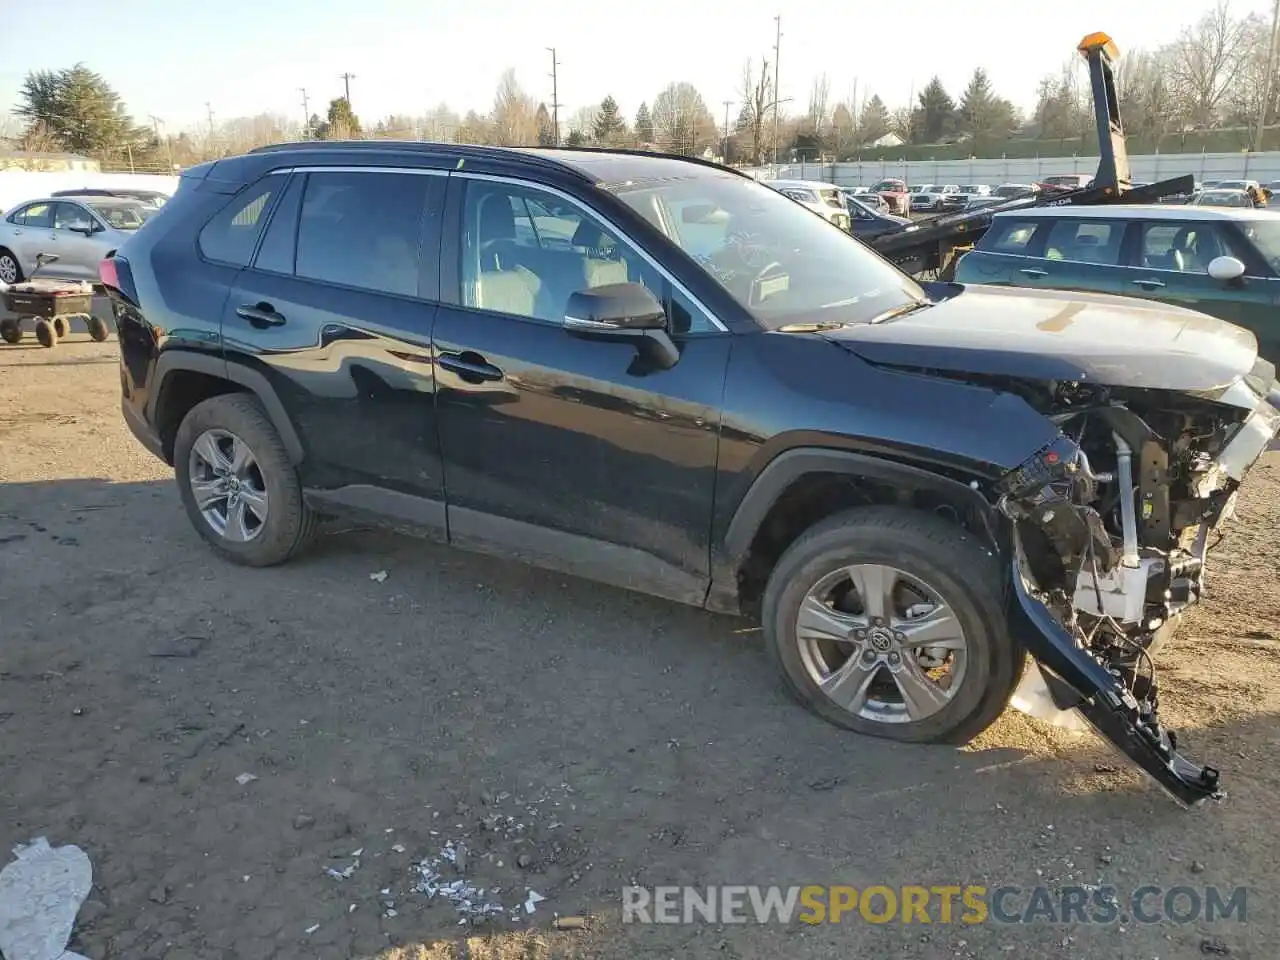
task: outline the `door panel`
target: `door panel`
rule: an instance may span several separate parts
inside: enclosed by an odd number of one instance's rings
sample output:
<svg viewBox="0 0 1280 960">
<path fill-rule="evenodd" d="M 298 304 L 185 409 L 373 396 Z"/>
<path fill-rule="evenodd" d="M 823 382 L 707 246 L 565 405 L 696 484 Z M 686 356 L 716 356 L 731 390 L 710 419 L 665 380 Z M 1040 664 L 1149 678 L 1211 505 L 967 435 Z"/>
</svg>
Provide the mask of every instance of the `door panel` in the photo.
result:
<svg viewBox="0 0 1280 960">
<path fill-rule="evenodd" d="M 443 528 L 443 477 L 435 419 L 431 334 L 435 311 L 438 223 L 445 178 L 372 170 L 295 174 L 272 215 L 253 266 L 241 272 L 229 298 L 222 326 L 228 362 L 247 362 L 265 372 L 288 409 L 305 447 L 304 483 L 344 506 L 390 513 L 419 526 Z M 312 276 L 294 275 L 295 262 Z"/>
<path fill-rule="evenodd" d="M 102 258 L 99 254 L 100 246 L 96 239 L 101 233 L 86 235 L 71 229 L 71 226 L 83 224 L 96 225 L 94 218 L 81 205 L 64 201 L 55 204 L 53 216 L 53 227 L 58 248 L 59 261 L 51 267 L 61 276 L 87 280 L 97 280 L 97 265 Z"/>
<path fill-rule="evenodd" d="M 55 235 L 52 228 L 54 202 L 43 202 L 29 205 L 21 214 L 25 222 L 18 224 L 8 224 L 12 231 L 9 245 L 19 261 L 24 276 L 30 277 L 36 269 L 36 258 L 39 253 L 58 254 Z M 39 276 L 59 276 L 53 263 L 40 270 Z"/>
<path fill-rule="evenodd" d="M 643 282 L 667 301 L 669 313 L 684 317 L 692 307 L 630 244 L 560 195 L 452 175 L 445 254 L 461 265 L 462 283 L 447 289 L 435 326 L 439 426 L 445 465 L 451 540 L 514 553 L 546 565 L 694 603 L 702 603 L 708 579 L 709 537 L 721 397 L 732 337 L 727 334 L 676 336 L 680 359 L 666 371 L 650 366 L 631 343 L 579 339 L 560 325 L 569 292 L 602 283 Z M 532 210 L 535 230 L 526 231 L 503 210 Z"/>
<path fill-rule="evenodd" d="M 1180 223 L 1154 221 L 1142 224 L 1134 258 L 1135 266 L 1130 268 L 1131 279 L 1144 297 L 1205 313 L 1252 330 L 1259 341 L 1259 352 L 1272 361 L 1280 355 L 1280 324 L 1276 309 L 1278 284 L 1275 280 L 1249 275 L 1234 281 L 1218 281 L 1207 275 L 1208 262 L 1219 256 L 1237 254 L 1227 237 L 1213 224 L 1200 222 Z"/>
</svg>

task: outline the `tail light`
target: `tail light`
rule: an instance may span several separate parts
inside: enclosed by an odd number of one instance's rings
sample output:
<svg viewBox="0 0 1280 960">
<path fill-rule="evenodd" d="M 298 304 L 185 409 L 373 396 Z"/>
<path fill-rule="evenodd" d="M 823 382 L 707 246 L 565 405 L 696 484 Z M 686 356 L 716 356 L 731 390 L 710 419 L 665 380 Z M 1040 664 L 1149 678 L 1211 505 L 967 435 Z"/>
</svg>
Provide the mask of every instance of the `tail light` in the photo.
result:
<svg viewBox="0 0 1280 960">
<path fill-rule="evenodd" d="M 110 295 L 117 295 L 122 297 L 133 304 L 137 304 L 137 296 L 130 267 L 127 260 L 119 256 L 110 256 L 99 263 L 98 272 L 100 281 Z"/>
</svg>

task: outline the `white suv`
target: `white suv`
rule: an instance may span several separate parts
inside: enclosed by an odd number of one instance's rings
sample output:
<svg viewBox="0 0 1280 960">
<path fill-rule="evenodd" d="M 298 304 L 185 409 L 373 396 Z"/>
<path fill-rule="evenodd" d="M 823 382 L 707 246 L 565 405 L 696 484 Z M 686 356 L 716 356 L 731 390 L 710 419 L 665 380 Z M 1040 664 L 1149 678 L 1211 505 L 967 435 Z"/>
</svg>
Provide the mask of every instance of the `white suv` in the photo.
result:
<svg viewBox="0 0 1280 960">
<path fill-rule="evenodd" d="M 841 188 L 833 184 L 820 181 L 792 180 L 763 181 L 767 185 L 845 230 L 849 230 L 851 222 L 850 216 L 841 194 Z"/>
</svg>

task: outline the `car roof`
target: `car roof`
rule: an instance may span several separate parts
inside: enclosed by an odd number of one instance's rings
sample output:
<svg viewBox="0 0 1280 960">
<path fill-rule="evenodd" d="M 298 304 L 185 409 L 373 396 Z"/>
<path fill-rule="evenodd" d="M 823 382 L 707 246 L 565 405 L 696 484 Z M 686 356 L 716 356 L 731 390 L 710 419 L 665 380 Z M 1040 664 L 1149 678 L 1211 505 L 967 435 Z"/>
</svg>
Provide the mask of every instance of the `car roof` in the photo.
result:
<svg viewBox="0 0 1280 960">
<path fill-rule="evenodd" d="M 1280 219 L 1280 213 L 1248 208 L 1228 209 L 1181 205 L 1114 204 L 1047 207 L 1031 207 L 995 213 L 993 218 L 1084 219 L 1134 219 L 1184 221 L 1190 220 L 1211 221 L 1250 219 L 1261 220 Z"/>
<path fill-rule="evenodd" d="M 816 189 L 843 189 L 836 184 L 820 181 L 793 179 L 778 179 L 774 180 L 760 181 L 767 185 L 774 186 L 780 185 Z"/>
<path fill-rule="evenodd" d="M 269 145 L 251 150 L 246 156 L 334 153 L 386 154 L 389 158 L 414 154 L 431 159 L 456 159 L 460 165 L 471 158 L 534 166 L 549 166 L 604 187 L 665 180 L 687 179 L 696 176 L 729 176 L 752 179 L 741 171 L 709 160 L 643 150 L 622 150 L 587 147 L 559 148 L 500 147 L 423 141 L 375 140 L 335 140 L 331 141 L 301 141 Z"/>
</svg>

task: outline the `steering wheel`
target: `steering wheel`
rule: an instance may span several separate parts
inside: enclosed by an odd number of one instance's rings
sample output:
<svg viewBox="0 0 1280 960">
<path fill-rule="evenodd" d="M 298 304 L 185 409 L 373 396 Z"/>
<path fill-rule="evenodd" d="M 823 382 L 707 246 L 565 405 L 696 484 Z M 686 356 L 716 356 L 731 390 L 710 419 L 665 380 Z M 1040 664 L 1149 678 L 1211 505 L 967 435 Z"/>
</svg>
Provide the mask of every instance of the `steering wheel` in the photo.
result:
<svg viewBox="0 0 1280 960">
<path fill-rule="evenodd" d="M 755 274 L 749 287 L 748 302 L 750 306 L 757 306 L 764 298 L 757 298 L 757 292 L 760 286 L 765 280 L 770 279 L 769 274 L 776 268 L 784 277 L 786 274 L 785 269 L 779 261 L 771 261 Z"/>
</svg>

